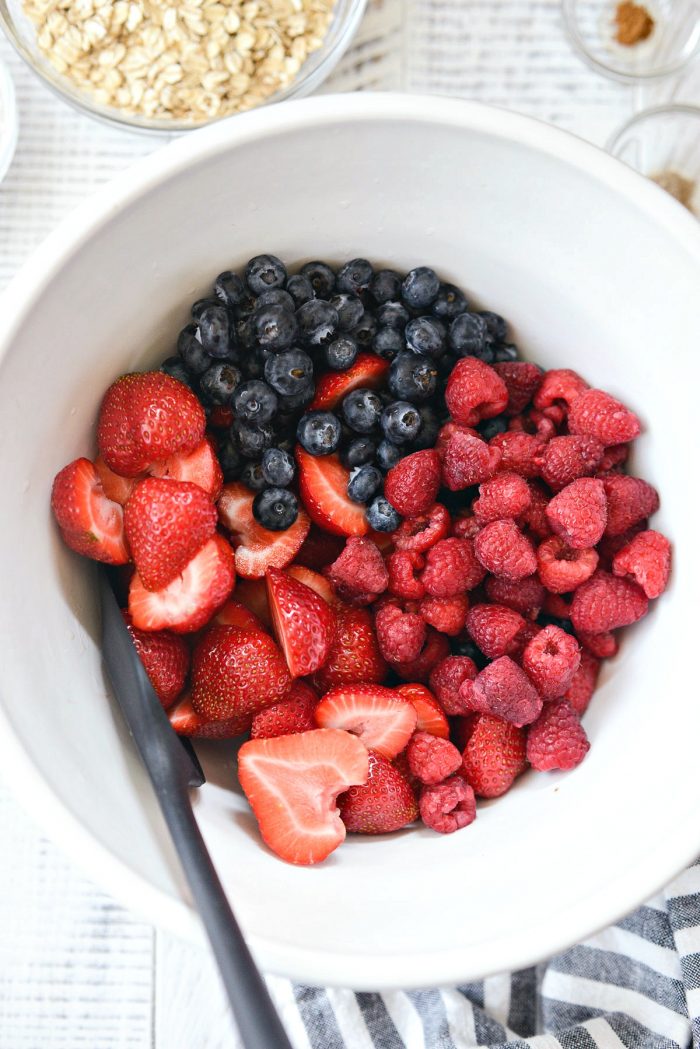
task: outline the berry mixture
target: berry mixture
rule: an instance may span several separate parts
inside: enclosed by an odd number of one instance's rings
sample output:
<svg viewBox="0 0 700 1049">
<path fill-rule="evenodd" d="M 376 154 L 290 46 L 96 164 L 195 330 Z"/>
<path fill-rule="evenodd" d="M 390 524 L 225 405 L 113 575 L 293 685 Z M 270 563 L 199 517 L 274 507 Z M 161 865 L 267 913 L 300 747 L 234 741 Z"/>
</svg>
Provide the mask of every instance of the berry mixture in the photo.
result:
<svg viewBox="0 0 700 1049">
<path fill-rule="evenodd" d="M 274 255 L 253 258 L 242 273 L 220 273 L 210 298 L 199 300 L 162 370 L 121 376 L 106 390 L 97 421 L 97 456 L 66 465 L 53 482 L 52 508 L 64 541 L 77 553 L 123 569 L 128 594 L 125 621 L 157 695 L 178 734 L 225 741 L 246 734 L 238 755 L 239 778 L 268 847 L 291 864 L 323 861 L 350 833 L 384 834 L 420 821 L 437 833 L 454 833 L 477 818 L 477 800 L 503 795 L 525 770 L 572 770 L 590 749 L 581 719 L 593 697 L 602 661 L 617 654 L 620 629 L 642 618 L 669 583 L 670 542 L 648 524 L 660 501 L 652 485 L 624 472 L 629 450 L 642 428 L 633 411 L 568 368 L 546 371 L 519 359 L 502 317 L 473 307 L 462 292 L 422 265 L 403 275 L 358 258 L 338 268 L 312 261 L 292 275 Z"/>
</svg>

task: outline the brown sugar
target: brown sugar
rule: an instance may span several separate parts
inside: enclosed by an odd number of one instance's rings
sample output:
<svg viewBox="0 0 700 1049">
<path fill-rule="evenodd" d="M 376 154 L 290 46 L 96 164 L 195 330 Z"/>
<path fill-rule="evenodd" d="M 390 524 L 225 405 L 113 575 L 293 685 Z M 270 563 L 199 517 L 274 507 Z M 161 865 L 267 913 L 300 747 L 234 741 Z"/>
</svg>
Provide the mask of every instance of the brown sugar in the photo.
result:
<svg viewBox="0 0 700 1049">
<path fill-rule="evenodd" d="M 691 202 L 695 189 L 695 184 L 692 180 L 684 178 L 676 172 L 669 170 L 651 176 L 652 180 L 664 189 L 689 210 L 692 210 Z"/>
<path fill-rule="evenodd" d="M 618 4 L 615 12 L 616 34 L 616 41 L 625 46 L 632 46 L 648 38 L 654 29 L 654 21 L 646 8 L 629 0 L 622 0 Z"/>
</svg>

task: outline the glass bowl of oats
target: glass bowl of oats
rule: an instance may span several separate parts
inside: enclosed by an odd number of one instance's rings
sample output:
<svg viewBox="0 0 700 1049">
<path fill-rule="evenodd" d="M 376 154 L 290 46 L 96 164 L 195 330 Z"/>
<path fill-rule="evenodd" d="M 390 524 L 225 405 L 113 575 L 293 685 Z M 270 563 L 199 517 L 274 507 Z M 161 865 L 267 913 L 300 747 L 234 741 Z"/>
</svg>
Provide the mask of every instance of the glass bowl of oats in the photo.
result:
<svg viewBox="0 0 700 1049">
<path fill-rule="evenodd" d="M 0 23 L 19 53 L 54 92 L 81 110 L 110 123 L 147 132 L 184 132 L 267 103 L 308 95 L 324 81 L 347 48 L 361 20 L 367 0 L 0 0 Z"/>
</svg>

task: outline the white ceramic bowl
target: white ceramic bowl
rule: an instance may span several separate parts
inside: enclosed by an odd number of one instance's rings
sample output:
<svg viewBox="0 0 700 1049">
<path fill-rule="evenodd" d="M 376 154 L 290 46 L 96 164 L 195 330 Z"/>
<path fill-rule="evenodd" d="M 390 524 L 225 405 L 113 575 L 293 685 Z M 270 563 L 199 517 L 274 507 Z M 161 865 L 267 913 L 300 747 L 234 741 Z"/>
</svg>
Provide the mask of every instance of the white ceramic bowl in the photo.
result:
<svg viewBox="0 0 700 1049">
<path fill-rule="evenodd" d="M 520 346 L 543 366 L 571 366 L 639 411 L 647 431 L 640 441 L 633 466 L 663 492 L 658 523 L 674 540 L 676 563 L 672 586 L 646 621 L 629 631 L 618 659 L 607 667 L 585 722 L 593 749 L 573 774 L 526 774 L 507 797 L 482 806 L 472 828 L 444 838 L 422 828 L 376 839 L 353 837 L 318 869 L 292 869 L 264 850 L 235 779 L 231 748 L 203 748 L 210 781 L 197 797 L 197 812 L 216 863 L 262 966 L 304 981 L 367 988 L 451 983 L 531 963 L 615 920 L 660 887 L 700 850 L 700 779 L 696 772 L 700 717 L 694 673 L 700 579 L 692 449 L 697 446 L 700 227 L 663 191 L 594 147 L 528 119 L 478 105 L 415 97 L 352 95 L 277 106 L 207 129 L 167 147 L 130 170 L 63 224 L 21 273 L 3 301 L 0 382 L 2 525 L 0 719 L 4 766 L 17 792 L 59 842 L 111 892 L 155 922 L 186 937 L 201 935 L 149 786 L 106 689 L 100 661 L 93 569 L 63 548 L 49 519 L 49 490 L 54 473 L 76 455 L 91 454 L 97 405 L 106 386 L 122 371 L 153 365 L 168 353 L 193 301 L 216 273 L 264 250 L 292 259 L 366 257 L 403 267 L 426 262 L 511 320 Z"/>
</svg>

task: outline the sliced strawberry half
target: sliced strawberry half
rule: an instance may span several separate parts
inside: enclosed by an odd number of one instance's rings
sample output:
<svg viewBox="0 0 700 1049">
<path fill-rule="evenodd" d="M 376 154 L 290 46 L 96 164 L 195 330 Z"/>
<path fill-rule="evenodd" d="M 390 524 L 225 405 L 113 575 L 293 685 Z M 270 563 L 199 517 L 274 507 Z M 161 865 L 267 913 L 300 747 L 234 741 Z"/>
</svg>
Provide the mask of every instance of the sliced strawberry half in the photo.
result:
<svg viewBox="0 0 700 1049">
<path fill-rule="evenodd" d="M 336 617 L 332 607 L 310 587 L 280 570 L 272 568 L 267 573 L 268 600 L 276 636 L 283 651 L 292 677 L 303 677 L 319 669 L 328 659 L 335 635 Z"/>
<path fill-rule="evenodd" d="M 212 622 L 218 625 L 232 626 L 244 630 L 251 630 L 264 633 L 268 633 L 267 627 L 258 616 L 241 602 L 234 600 L 229 600 L 214 617 Z"/>
<path fill-rule="evenodd" d="M 303 503 L 312 521 L 320 527 L 336 535 L 361 536 L 370 532 L 363 507 L 349 499 L 346 492 L 350 473 L 341 463 L 337 455 L 316 457 L 309 454 L 298 444 L 295 451 L 299 472 L 299 492 Z"/>
<path fill-rule="evenodd" d="M 284 531 L 274 531 L 263 528 L 256 520 L 252 510 L 254 495 L 246 486 L 234 481 L 224 486 L 218 504 L 219 519 L 224 528 L 231 533 L 231 541 L 235 551 L 236 572 L 244 578 L 262 579 L 269 568 L 282 568 L 290 564 L 303 543 L 310 528 L 310 520 L 301 508 L 294 524 Z"/>
<path fill-rule="evenodd" d="M 147 475 L 143 474 L 133 477 L 124 477 L 116 473 L 109 468 L 102 457 L 98 455 L 94 462 L 95 467 L 103 487 L 106 497 L 124 506 L 132 492 L 135 485 Z"/>
<path fill-rule="evenodd" d="M 369 761 L 367 751 L 359 739 L 349 733 L 331 729 L 318 729 L 301 733 L 247 741 L 238 753 L 238 772 L 240 783 L 257 819 L 261 835 L 270 849 L 285 861 L 300 865 L 312 865 L 325 859 L 345 838 L 345 827 L 340 818 L 336 800 L 338 795 L 352 786 L 362 784 L 367 780 Z"/>
<path fill-rule="evenodd" d="M 193 451 L 178 453 L 161 462 L 155 464 L 148 470 L 152 476 L 193 483 L 202 488 L 214 502 L 222 491 L 223 475 L 211 438 L 206 438 Z"/>
<path fill-rule="evenodd" d="M 389 362 L 373 354 L 360 353 L 351 367 L 342 372 L 328 372 L 320 377 L 316 385 L 315 397 L 309 409 L 333 410 L 347 394 L 359 388 L 368 388 L 375 389 L 381 386 L 389 369 Z"/>
<path fill-rule="evenodd" d="M 313 590 L 325 601 L 333 607 L 338 607 L 342 603 L 329 582 L 323 575 L 303 565 L 293 564 L 288 567 L 287 574 Z"/>
<path fill-rule="evenodd" d="M 449 739 L 449 723 L 438 701 L 424 685 L 417 683 L 409 683 L 398 686 L 397 691 L 412 703 L 416 711 L 417 717 L 416 729 L 444 739 Z"/>
<path fill-rule="evenodd" d="M 79 458 L 62 469 L 54 479 L 51 498 L 51 506 L 65 543 L 79 554 L 104 563 L 117 565 L 126 563 L 130 560 L 125 538 L 122 506 L 107 497 L 95 465 L 86 458 Z"/>
<path fill-rule="evenodd" d="M 144 630 L 158 630 L 169 629 L 177 633 L 188 633 L 201 629 L 227 600 L 235 584 L 234 556 L 229 543 L 219 534 L 209 540 L 189 563 L 181 574 L 166 587 L 158 591 L 146 590 L 137 572 L 133 577 L 130 586 L 128 607 L 135 627 Z"/>
<path fill-rule="evenodd" d="M 390 760 L 405 747 L 416 727 L 417 721 L 416 711 L 411 702 L 399 693 L 383 686 L 359 684 L 329 691 L 321 700 L 315 710 L 316 723 L 322 728 L 341 728 L 359 737 L 368 749 L 373 749 Z"/>
<path fill-rule="evenodd" d="M 178 735 L 202 739 L 230 739 L 241 735 L 248 731 L 251 725 L 252 715 L 245 715 L 218 721 L 208 721 L 194 711 L 191 701 L 191 696 L 189 692 L 183 694 L 175 706 L 170 709 L 168 716 L 172 727 Z"/>
</svg>

